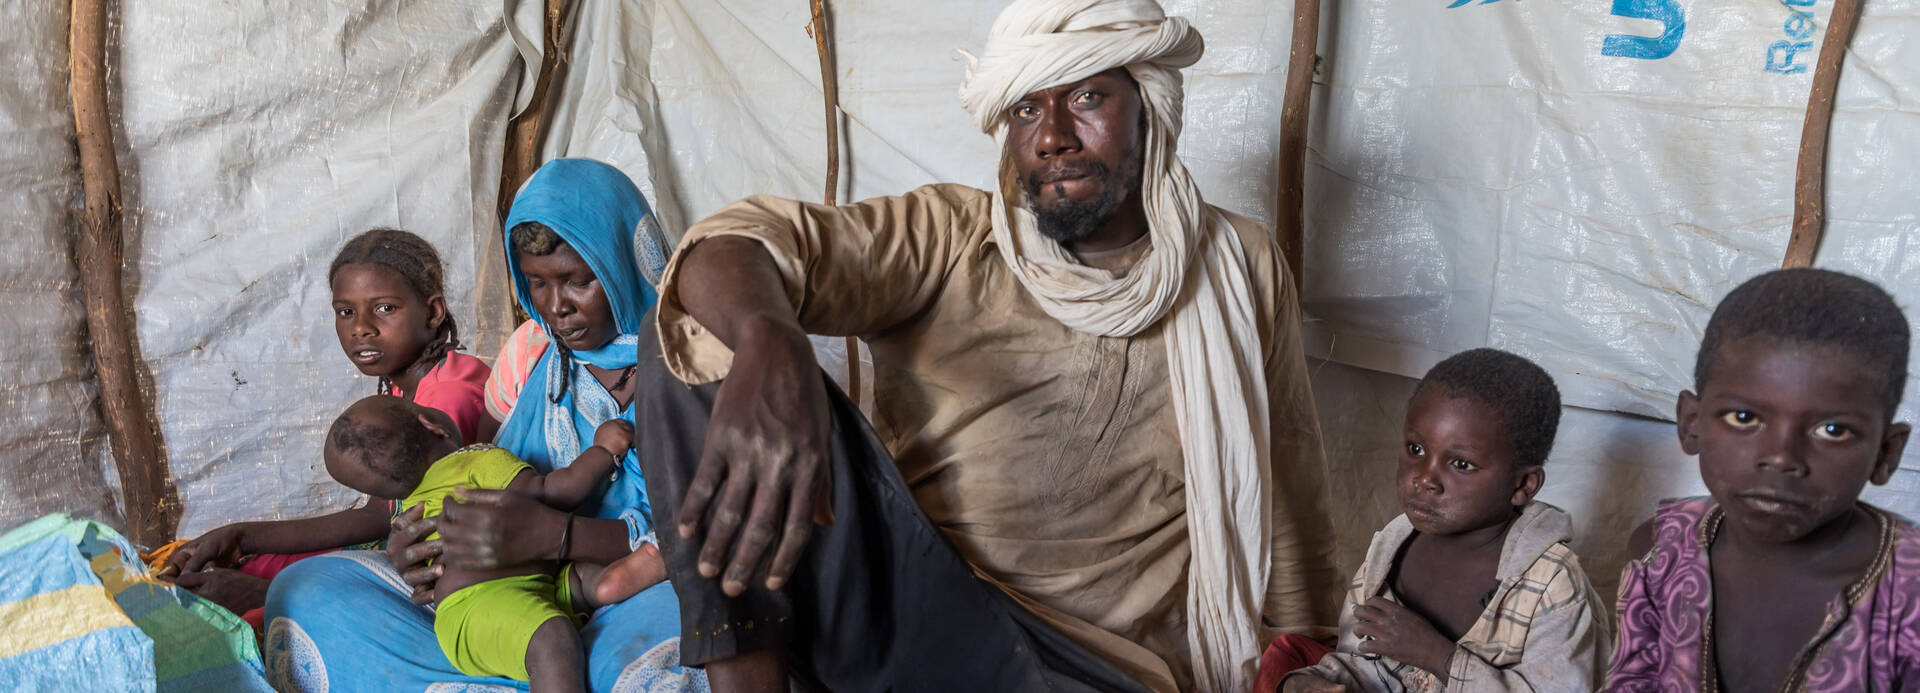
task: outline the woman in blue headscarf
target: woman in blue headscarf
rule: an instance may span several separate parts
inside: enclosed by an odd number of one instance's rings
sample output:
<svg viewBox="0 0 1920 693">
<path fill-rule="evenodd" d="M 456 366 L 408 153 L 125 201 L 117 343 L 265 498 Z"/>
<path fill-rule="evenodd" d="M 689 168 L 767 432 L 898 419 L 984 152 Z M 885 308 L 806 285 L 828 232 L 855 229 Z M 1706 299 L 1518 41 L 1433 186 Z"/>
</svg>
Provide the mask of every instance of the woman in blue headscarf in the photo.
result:
<svg viewBox="0 0 1920 693">
<path fill-rule="evenodd" d="M 429 603 L 436 569 L 426 559 L 484 570 L 561 559 L 603 563 L 659 563 L 644 484 L 637 458 L 629 450 L 604 487 L 604 495 L 568 514 L 514 493 L 477 490 L 466 491 L 468 504 L 448 503 L 441 517 L 426 521 L 411 513 L 397 518 L 387 557 L 373 552 L 342 552 L 294 564 L 274 582 L 267 603 L 268 635 L 265 652 L 270 676 L 280 690 L 425 690 L 489 683 L 510 690 L 526 684 L 462 675 L 448 662 L 433 634 L 431 613 L 414 603 Z M 509 266 L 520 305 L 531 317 L 503 350 L 487 389 L 489 407 L 503 422 L 496 442 L 542 472 L 568 464 L 591 442 L 595 428 L 614 417 L 632 419 L 633 376 L 641 319 L 657 297 L 653 288 L 668 252 L 644 198 L 624 174 L 608 165 L 584 159 L 562 159 L 546 163 L 521 189 L 504 225 L 509 249 Z M 700 672 L 679 668 L 679 613 L 670 583 L 660 582 L 619 603 L 597 610 L 583 628 L 591 688 L 597 691 L 681 691 L 707 688 Z M 616 572 L 664 575 L 664 568 Z M 437 528 L 439 540 L 415 543 Z"/>
</svg>

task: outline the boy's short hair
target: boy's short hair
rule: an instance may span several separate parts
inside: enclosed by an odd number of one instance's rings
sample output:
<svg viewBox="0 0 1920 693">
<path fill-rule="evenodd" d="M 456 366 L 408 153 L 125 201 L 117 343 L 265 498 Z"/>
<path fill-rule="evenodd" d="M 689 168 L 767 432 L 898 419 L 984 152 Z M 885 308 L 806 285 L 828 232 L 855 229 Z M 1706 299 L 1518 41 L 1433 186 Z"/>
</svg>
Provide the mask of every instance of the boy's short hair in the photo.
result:
<svg viewBox="0 0 1920 693">
<path fill-rule="evenodd" d="M 1694 389 L 1699 393 L 1709 381 L 1727 343 L 1758 337 L 1780 345 L 1842 348 L 1852 353 L 1884 378 L 1880 393 L 1890 420 L 1904 395 L 1910 342 L 1910 325 L 1891 295 L 1870 281 L 1839 272 L 1808 268 L 1774 270 L 1744 282 L 1720 302 L 1709 320 L 1696 361 Z"/>
<path fill-rule="evenodd" d="M 1516 463 L 1521 466 L 1543 466 L 1552 448 L 1561 414 L 1560 396 L 1552 377 L 1543 369 L 1526 358 L 1499 349 L 1477 348 L 1453 355 L 1432 367 L 1421 380 L 1408 402 L 1416 400 L 1424 393 L 1436 387 L 1447 397 L 1467 399 L 1488 407 L 1498 414 L 1513 446 Z"/>
<path fill-rule="evenodd" d="M 349 456 L 384 477 L 401 484 L 416 484 L 428 458 L 434 435 L 414 416 L 399 407 L 382 406 L 372 409 L 376 416 L 368 417 L 364 413 L 357 417 L 350 411 L 337 418 L 328 434 L 328 443 L 337 455 Z"/>
</svg>

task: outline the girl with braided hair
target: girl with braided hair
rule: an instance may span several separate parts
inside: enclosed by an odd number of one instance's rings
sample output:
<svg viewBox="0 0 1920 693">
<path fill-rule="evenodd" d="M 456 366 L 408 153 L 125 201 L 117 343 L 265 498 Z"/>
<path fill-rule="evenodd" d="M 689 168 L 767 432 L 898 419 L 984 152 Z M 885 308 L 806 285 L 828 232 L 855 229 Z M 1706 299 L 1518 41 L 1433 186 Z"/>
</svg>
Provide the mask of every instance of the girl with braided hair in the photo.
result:
<svg viewBox="0 0 1920 693">
<path fill-rule="evenodd" d="M 382 227 L 359 234 L 345 244 L 328 268 L 334 323 L 342 350 L 362 373 L 378 378 L 378 393 L 400 397 L 445 412 L 454 420 L 464 444 L 490 440 L 499 426 L 483 404 L 483 390 L 491 369 L 477 358 L 454 351 L 459 348 L 457 326 L 444 297 L 444 269 L 435 248 L 414 233 Z M 393 510 L 390 503 L 377 502 L 315 518 L 239 523 L 219 527 L 183 544 L 170 555 L 162 572 L 178 573 L 178 584 L 245 617 L 259 627 L 269 581 L 290 564 L 317 553 L 255 555 L 262 540 L 289 534 L 338 547 L 366 543 L 385 536 Z"/>
<path fill-rule="evenodd" d="M 460 429 L 465 444 L 490 441 L 498 425 L 483 404 L 483 391 L 491 369 L 477 358 L 458 352 L 458 329 L 444 299 L 444 270 L 433 247 L 415 234 L 393 229 L 373 229 L 348 241 L 329 268 L 336 331 L 343 351 L 362 373 L 379 378 L 379 391 L 449 413 Z"/>
</svg>

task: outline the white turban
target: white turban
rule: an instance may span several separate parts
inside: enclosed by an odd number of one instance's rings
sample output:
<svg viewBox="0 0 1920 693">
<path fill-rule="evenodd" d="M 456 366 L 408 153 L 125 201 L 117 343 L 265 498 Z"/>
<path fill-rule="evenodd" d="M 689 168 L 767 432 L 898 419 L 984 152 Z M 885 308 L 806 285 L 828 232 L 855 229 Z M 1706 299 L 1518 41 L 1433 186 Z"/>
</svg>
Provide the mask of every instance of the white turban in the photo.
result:
<svg viewBox="0 0 1920 693">
<path fill-rule="evenodd" d="M 1165 341 L 1172 398 L 1181 436 L 1191 557 L 1186 605 L 1195 685 L 1202 691 L 1247 691 L 1263 644 L 1258 641 L 1271 552 L 1270 423 L 1263 356 L 1244 250 L 1229 221 L 1206 204 L 1175 150 L 1181 124 L 1184 91 L 1178 70 L 1199 60 L 1204 42 L 1183 18 L 1168 18 L 1154 0 L 1015 0 L 994 23 L 982 56 L 972 57 L 959 95 L 978 126 L 1001 143 L 1000 190 L 995 194 L 994 237 L 1003 259 L 1045 311 L 1071 328 L 1102 336 L 1132 336 L 1170 316 Z M 1147 120 L 1140 191 L 1153 248 L 1138 266 L 1121 278 L 1080 264 L 1059 244 L 1040 235 L 1006 148 L 1006 110 L 1029 92 L 1082 80 L 1115 67 L 1125 67 L 1139 85 Z"/>
</svg>

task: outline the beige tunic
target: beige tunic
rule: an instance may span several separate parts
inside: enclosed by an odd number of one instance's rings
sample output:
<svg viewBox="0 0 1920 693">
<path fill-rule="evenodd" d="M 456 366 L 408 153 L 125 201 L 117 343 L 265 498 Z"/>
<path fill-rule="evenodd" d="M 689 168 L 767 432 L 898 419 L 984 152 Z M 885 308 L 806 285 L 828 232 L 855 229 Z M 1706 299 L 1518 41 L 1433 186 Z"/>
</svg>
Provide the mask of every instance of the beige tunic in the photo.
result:
<svg viewBox="0 0 1920 693">
<path fill-rule="evenodd" d="M 1047 315 L 1006 267 L 992 241 L 989 193 L 960 185 L 933 185 L 901 195 L 832 208 L 759 195 L 734 204 L 688 230 L 682 249 L 714 236 L 745 236 L 765 244 L 781 271 L 803 327 L 813 334 L 859 336 L 874 358 L 874 426 L 924 510 L 978 572 L 1071 637 L 1159 691 L 1191 688 L 1184 604 L 1189 555 L 1179 434 L 1170 401 L 1161 325 L 1130 338 L 1097 337 L 1074 331 Z M 1323 637 L 1334 633 L 1341 580 L 1332 563 L 1333 537 L 1325 511 L 1324 459 L 1299 334 L 1300 313 L 1280 255 L 1267 232 L 1247 219 L 1229 215 L 1247 250 L 1262 335 L 1272 408 L 1275 521 L 1272 568 L 1264 612 L 1266 636 L 1297 631 Z M 677 295 L 678 257 L 667 270 L 659 319 L 664 353 L 673 373 L 694 384 L 724 378 L 732 354 L 683 310 Z M 1152 247 L 1144 245 L 1084 261 L 1103 268 L 1128 265 Z"/>
</svg>

